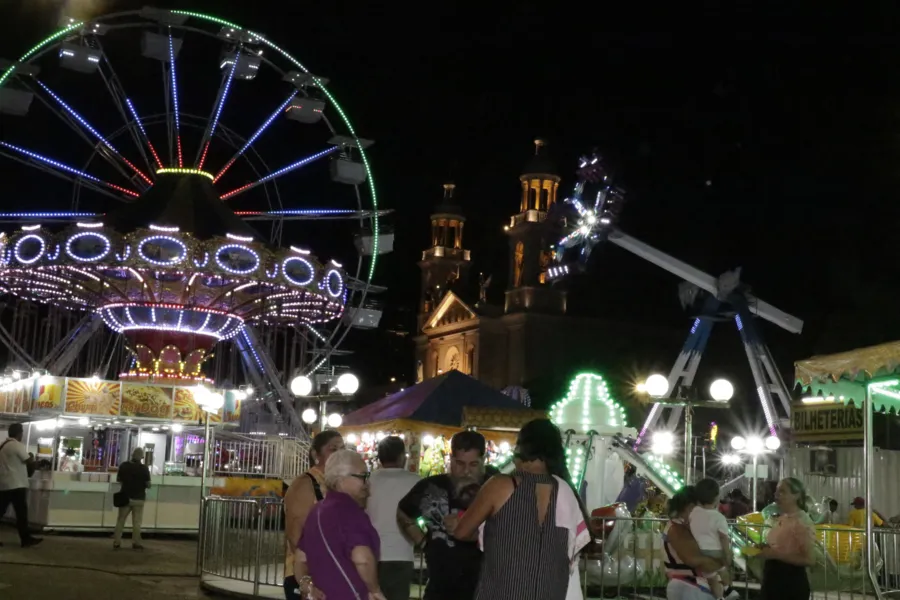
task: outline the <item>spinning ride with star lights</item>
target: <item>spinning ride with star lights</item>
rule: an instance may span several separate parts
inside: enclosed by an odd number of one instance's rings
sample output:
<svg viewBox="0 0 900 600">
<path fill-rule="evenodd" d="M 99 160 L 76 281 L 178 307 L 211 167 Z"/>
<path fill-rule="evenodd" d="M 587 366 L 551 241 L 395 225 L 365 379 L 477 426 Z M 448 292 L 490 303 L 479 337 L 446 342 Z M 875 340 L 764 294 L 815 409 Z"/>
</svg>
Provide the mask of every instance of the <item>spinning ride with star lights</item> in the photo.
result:
<svg viewBox="0 0 900 600">
<path fill-rule="evenodd" d="M 0 76 L 0 155 L 71 185 L 71 206 L 66 210 L 49 200 L 52 178 L 29 179 L 22 171 L 5 170 L 4 188 L 18 194 L 32 185 L 36 192 L 14 212 L 0 212 L 0 222 L 18 224 L 18 230 L 2 235 L 0 290 L 17 302 L 9 330 L 0 322 L 0 335 L 14 365 L 65 376 L 77 361 L 85 375 L 103 375 L 115 368 L 120 379 L 180 383 L 205 380 L 204 367 L 219 342 L 234 341 L 215 368 L 232 386 L 243 380 L 271 403 L 293 400 L 285 384 L 295 374 L 311 374 L 327 366 L 351 327 L 376 327 L 381 314 L 367 298 L 379 289 L 371 283 L 378 254 L 391 251 L 393 235 L 379 230 L 379 211 L 365 149 L 372 143 L 359 137 L 321 78 L 264 36 L 217 18 L 192 12 L 147 8 L 100 17 L 89 22 L 65 21 L 64 28 L 32 48 L 19 61 L 6 63 Z M 352 226 L 354 265 L 318 257 L 290 230 L 312 220 L 316 228 Z M 279 183 L 300 171 L 314 171 L 317 160 L 329 166 L 292 184 L 330 199 L 328 208 L 282 205 Z M 277 147 L 303 148 L 301 156 L 271 169 L 260 148 L 266 137 Z M 57 146 L 62 158 L 37 141 L 43 131 L 60 125 L 74 135 L 75 142 Z M 85 346 L 105 334 L 102 325 L 123 336 L 110 337 L 92 365 L 84 365 Z M 246 138 L 224 123 L 231 114 L 246 123 L 260 112 L 258 124 Z M 285 411 L 294 431 L 303 429 L 293 410 Z M 117 355 L 111 345 L 123 339 L 126 350 Z M 205 118 L 192 111 L 203 105 L 211 112 Z M 75 323 L 72 311 L 87 311 L 87 316 Z M 208 80 L 219 87 L 194 92 Z M 253 226 L 269 225 L 264 237 Z"/>
<path fill-rule="evenodd" d="M 569 274 L 584 270 L 593 249 L 598 243 L 609 242 L 683 279 L 679 292 L 684 307 L 699 307 L 699 314 L 692 323 L 687 339 L 668 376 L 668 389 L 664 397 L 673 400 L 687 398 L 714 323 L 718 321 L 733 321 L 740 334 L 770 433 L 776 435 L 779 424 L 779 415 L 774 403 L 777 398 L 786 415 L 790 416 L 790 394 L 757 327 L 756 316 L 799 335 L 803 321 L 755 297 L 740 279 L 740 268 L 726 273 L 717 278 L 652 247 L 622 231 L 616 224 L 625 200 L 625 190 L 614 185 L 599 156 L 594 155 L 580 159 L 577 182 L 565 205 L 570 214 L 564 216 L 566 224 L 572 230 L 556 245 L 556 264 L 547 270 L 549 280 L 559 280 Z M 655 403 L 636 440 L 637 446 L 648 430 L 655 427 L 666 407 L 661 403 Z M 672 406 L 666 427 L 670 432 L 677 429 L 683 406 Z"/>
</svg>

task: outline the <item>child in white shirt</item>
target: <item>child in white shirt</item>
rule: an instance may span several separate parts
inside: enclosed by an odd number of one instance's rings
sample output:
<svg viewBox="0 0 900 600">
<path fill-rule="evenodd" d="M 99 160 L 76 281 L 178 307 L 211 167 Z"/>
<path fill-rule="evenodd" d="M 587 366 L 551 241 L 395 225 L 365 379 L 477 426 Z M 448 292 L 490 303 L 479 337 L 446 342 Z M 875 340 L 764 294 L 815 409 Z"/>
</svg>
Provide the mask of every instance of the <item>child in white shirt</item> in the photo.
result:
<svg viewBox="0 0 900 600">
<path fill-rule="evenodd" d="M 699 504 L 691 511 L 689 518 L 690 529 L 703 555 L 720 561 L 726 566 L 721 570 L 714 573 L 704 573 L 703 577 L 707 579 L 711 591 L 716 599 L 721 599 L 725 597 L 725 589 L 731 586 L 731 578 L 728 569 L 732 563 L 731 547 L 728 534 L 728 527 L 725 517 L 717 510 L 720 491 L 717 483 L 711 479 L 703 479 L 694 486 Z"/>
</svg>

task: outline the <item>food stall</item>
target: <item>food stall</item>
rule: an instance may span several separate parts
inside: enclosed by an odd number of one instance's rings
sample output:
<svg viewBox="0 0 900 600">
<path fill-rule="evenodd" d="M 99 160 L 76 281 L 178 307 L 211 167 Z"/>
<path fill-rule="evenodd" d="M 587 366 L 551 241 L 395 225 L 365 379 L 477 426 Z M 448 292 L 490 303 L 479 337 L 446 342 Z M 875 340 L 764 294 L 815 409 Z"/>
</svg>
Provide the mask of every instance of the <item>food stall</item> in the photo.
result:
<svg viewBox="0 0 900 600">
<path fill-rule="evenodd" d="M 247 437 L 232 432 L 239 419 L 242 392 L 224 391 L 224 407 L 216 413 L 205 413 L 197 402 L 198 387 L 44 376 L 36 375 L 0 384 L 0 423 L 23 422 L 25 431 L 23 442 L 38 460 L 38 471 L 32 476 L 28 511 L 34 525 L 49 529 L 106 530 L 114 528 L 118 510 L 113 507 L 112 496 L 120 488 L 115 480 L 118 466 L 129 459 L 134 448 L 143 448 L 152 483 L 145 506 L 143 528 L 150 531 L 188 532 L 197 531 L 203 494 L 259 495 L 260 490 L 277 487 L 260 485 L 260 479 L 277 478 L 279 491 L 284 472 L 289 477 L 305 469 L 307 445 L 276 436 L 272 439 Z M 214 459 L 204 475 L 206 417 L 210 420 Z M 75 467 L 70 471 L 59 471 L 60 460 L 68 448 L 75 450 Z M 254 485 L 239 485 L 245 479 L 257 481 Z M 0 427 L 0 438 L 6 437 L 6 427 Z"/>
<path fill-rule="evenodd" d="M 465 429 L 477 429 L 488 441 L 488 463 L 507 459 L 521 425 L 534 418 L 545 418 L 545 413 L 528 409 L 519 402 L 455 370 L 401 391 L 346 415 L 340 428 L 346 442 L 366 457 L 370 467 L 375 467 L 377 443 L 387 435 L 399 435 L 406 441 L 408 457 L 407 468 L 424 476 L 444 471 L 449 455 L 449 442 L 454 434 Z"/>
</svg>

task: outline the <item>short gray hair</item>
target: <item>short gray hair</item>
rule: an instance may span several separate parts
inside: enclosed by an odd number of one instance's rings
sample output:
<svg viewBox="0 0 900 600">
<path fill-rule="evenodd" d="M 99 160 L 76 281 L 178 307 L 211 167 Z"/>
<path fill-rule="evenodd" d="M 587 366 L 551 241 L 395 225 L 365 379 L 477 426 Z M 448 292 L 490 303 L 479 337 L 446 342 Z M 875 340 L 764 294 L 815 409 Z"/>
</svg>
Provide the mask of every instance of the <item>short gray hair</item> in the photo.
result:
<svg viewBox="0 0 900 600">
<path fill-rule="evenodd" d="M 325 483 L 329 489 L 335 489 L 341 479 L 348 477 L 354 472 L 357 460 L 362 461 L 362 457 L 356 451 L 343 449 L 334 452 L 328 459 L 325 465 L 324 473 Z"/>
</svg>

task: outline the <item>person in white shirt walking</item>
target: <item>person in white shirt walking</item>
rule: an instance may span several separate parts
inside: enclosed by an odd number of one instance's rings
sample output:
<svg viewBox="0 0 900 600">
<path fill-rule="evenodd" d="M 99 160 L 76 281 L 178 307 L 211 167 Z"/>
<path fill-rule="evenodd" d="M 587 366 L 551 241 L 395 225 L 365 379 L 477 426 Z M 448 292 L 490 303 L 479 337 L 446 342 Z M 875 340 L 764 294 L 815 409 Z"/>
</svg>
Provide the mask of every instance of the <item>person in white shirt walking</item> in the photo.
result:
<svg viewBox="0 0 900 600">
<path fill-rule="evenodd" d="M 373 472 L 369 480 L 370 495 L 367 506 L 367 512 L 380 538 L 381 544 L 381 553 L 378 568 L 378 581 L 387 600 L 409 600 L 414 570 L 413 542 L 419 543 L 421 536 L 411 541 L 402 531 L 398 523 L 398 504 L 410 491 L 419 480 L 417 475 L 406 470 L 406 448 L 403 440 L 396 436 L 387 436 L 378 443 L 377 453 L 381 467 Z"/>
<path fill-rule="evenodd" d="M 23 433 L 23 425 L 15 423 L 8 428 L 8 439 L 0 444 L 0 519 L 4 515 L 11 503 L 15 512 L 17 527 L 22 547 L 26 548 L 40 543 L 42 539 L 30 535 L 27 507 L 27 493 L 29 486 L 29 470 L 34 471 L 34 457 L 22 443 Z"/>
</svg>

